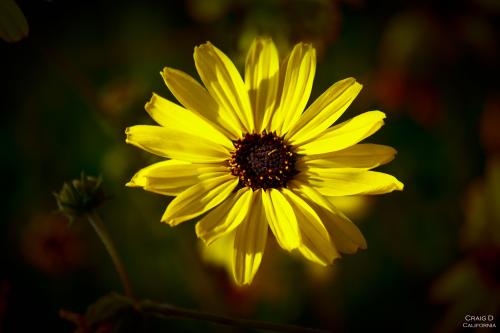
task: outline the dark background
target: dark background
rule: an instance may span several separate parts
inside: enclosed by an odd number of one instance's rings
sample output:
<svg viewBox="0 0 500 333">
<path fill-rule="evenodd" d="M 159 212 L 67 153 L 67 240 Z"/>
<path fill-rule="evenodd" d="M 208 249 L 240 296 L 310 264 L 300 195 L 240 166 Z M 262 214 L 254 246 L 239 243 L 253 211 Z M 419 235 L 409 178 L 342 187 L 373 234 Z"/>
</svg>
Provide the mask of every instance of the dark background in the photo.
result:
<svg viewBox="0 0 500 333">
<path fill-rule="evenodd" d="M 466 315 L 496 315 L 497 326 L 500 304 L 500 137 L 499 42 L 500 2 L 492 0 L 438 1 L 253 1 L 203 0 L 142 2 L 96 1 L 17 1 L 29 24 L 29 36 L 14 44 L 0 40 L 1 116 L 0 144 L 3 192 L 0 231 L 0 332 L 48 331 L 73 332 L 76 326 L 58 316 L 60 308 L 83 314 L 89 304 L 110 291 L 121 291 L 120 282 L 101 243 L 87 223 L 75 223 L 68 229 L 66 220 L 55 213 L 57 207 L 52 192 L 59 191 L 64 181 L 79 177 L 81 171 L 102 177 L 110 198 L 100 210 L 130 274 L 137 296 L 222 314 L 330 329 L 336 332 L 387 329 L 410 332 L 460 332 Z M 357 224 L 367 239 L 368 249 L 346 257 L 323 269 L 284 252 L 272 241 L 252 287 L 236 289 L 222 267 L 203 261 L 192 222 L 173 228 L 159 223 L 168 198 L 123 186 L 136 171 L 157 159 L 124 143 L 124 130 L 128 125 L 152 123 L 143 108 L 153 92 L 172 99 L 158 72 L 166 65 L 196 75 L 192 55 L 194 47 L 208 40 L 229 55 L 241 70 L 250 41 L 260 33 L 273 37 L 283 57 L 297 41 L 313 42 L 318 51 L 318 65 L 311 101 L 336 81 L 352 75 L 365 87 L 342 119 L 377 108 L 387 114 L 386 126 L 368 141 L 390 145 L 399 151 L 395 161 L 380 169 L 394 175 L 405 184 L 405 191 L 371 198 L 346 198 L 341 205 Z M 232 330 L 201 322 L 171 319 L 150 321 L 147 331 L 215 332 Z"/>
</svg>

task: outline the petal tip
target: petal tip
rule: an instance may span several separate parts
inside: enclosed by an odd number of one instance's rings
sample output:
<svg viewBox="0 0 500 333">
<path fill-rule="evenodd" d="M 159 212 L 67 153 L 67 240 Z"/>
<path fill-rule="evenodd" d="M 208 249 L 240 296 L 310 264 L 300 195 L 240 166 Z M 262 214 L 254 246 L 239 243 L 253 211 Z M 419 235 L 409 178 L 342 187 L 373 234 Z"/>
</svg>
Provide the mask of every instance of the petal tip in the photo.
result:
<svg viewBox="0 0 500 333">
<path fill-rule="evenodd" d="M 172 227 L 176 226 L 178 223 L 175 218 L 166 217 L 162 217 L 160 221 L 163 223 L 168 225 Z"/>
<path fill-rule="evenodd" d="M 396 186 L 396 190 L 401 191 L 405 190 L 404 189 L 404 184 L 402 182 L 398 181 L 397 180 Z"/>
<path fill-rule="evenodd" d="M 209 242 L 209 238 L 207 237 L 207 233 L 205 229 L 202 228 L 199 222 L 195 225 L 195 232 L 197 236 L 197 237 L 203 241 L 205 245 L 208 245 L 212 242 Z"/>
<path fill-rule="evenodd" d="M 250 283 L 250 282 L 243 280 L 238 279 L 236 276 L 233 276 L 233 280 L 237 287 L 244 287 L 249 285 Z"/>
<path fill-rule="evenodd" d="M 176 73 L 180 71 L 176 69 L 166 66 L 165 66 L 162 71 L 163 72 L 160 72 L 165 82 L 167 81 L 170 76 L 175 74 Z"/>
<path fill-rule="evenodd" d="M 341 259 L 342 255 L 341 256 L 340 252 L 337 252 L 337 253 L 331 260 L 329 264 L 332 265 L 336 260 Z"/>
<path fill-rule="evenodd" d="M 157 94 L 153 93 L 149 101 L 146 102 L 144 106 L 145 110 L 149 112 L 152 107 L 152 106 L 156 101 L 158 97 Z"/>
<path fill-rule="evenodd" d="M 361 241 L 359 245 L 358 243 L 359 249 L 364 250 L 368 249 L 367 248 L 367 242 L 364 236 L 362 235 L 364 234 L 360 234 Z"/>
<path fill-rule="evenodd" d="M 210 41 L 206 41 L 206 42 L 195 47 L 195 53 L 198 50 L 203 50 L 208 49 L 213 47 L 213 45 Z"/>
<path fill-rule="evenodd" d="M 251 285 L 255 276 L 256 272 L 251 273 L 247 275 L 248 274 L 243 274 L 243 276 L 238 276 L 240 275 L 233 271 L 233 280 L 235 284 L 239 287 L 247 287 Z"/>
<path fill-rule="evenodd" d="M 380 118 L 381 120 L 386 119 L 387 116 L 386 115 L 384 112 L 378 110 L 376 111 L 375 111 Z"/>
<path fill-rule="evenodd" d="M 357 79 L 352 78 L 354 79 L 354 83 L 353 83 L 355 86 L 355 88 L 358 93 L 362 90 L 363 86 L 364 85 L 359 82 L 355 80 Z"/>
<path fill-rule="evenodd" d="M 168 224 L 168 225 L 173 226 L 175 222 L 175 218 L 172 218 L 171 213 L 169 208 L 172 206 L 167 206 L 167 208 L 164 213 L 160 220 L 162 224 L 163 223 Z"/>
<path fill-rule="evenodd" d="M 328 259 L 328 261 L 325 266 L 331 265 L 337 260 L 341 258 L 342 256 L 340 252 L 336 251 L 331 257 L 331 258 Z"/>
</svg>

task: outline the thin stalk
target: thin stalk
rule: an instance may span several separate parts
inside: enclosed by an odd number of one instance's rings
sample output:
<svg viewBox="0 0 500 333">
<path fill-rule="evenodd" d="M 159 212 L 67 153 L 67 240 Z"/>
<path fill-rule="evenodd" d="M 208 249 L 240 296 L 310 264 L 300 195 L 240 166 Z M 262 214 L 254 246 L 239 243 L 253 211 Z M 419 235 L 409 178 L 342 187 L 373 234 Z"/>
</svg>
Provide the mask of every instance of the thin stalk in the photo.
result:
<svg viewBox="0 0 500 333">
<path fill-rule="evenodd" d="M 126 296 L 133 299 L 134 298 L 132 290 L 127 273 L 121 260 L 121 259 L 107 230 L 99 215 L 95 212 L 87 214 L 87 218 L 101 240 L 111 258 L 122 283 L 124 290 Z"/>
<path fill-rule="evenodd" d="M 204 312 L 189 309 L 181 308 L 166 304 L 160 304 L 149 300 L 145 300 L 138 303 L 137 307 L 144 312 L 163 317 L 177 317 L 196 320 L 207 321 L 218 324 L 241 328 L 249 328 L 273 331 L 277 332 L 298 333 L 328 333 L 329 331 L 292 325 L 281 324 L 263 321 L 244 319 L 225 316 Z"/>
</svg>

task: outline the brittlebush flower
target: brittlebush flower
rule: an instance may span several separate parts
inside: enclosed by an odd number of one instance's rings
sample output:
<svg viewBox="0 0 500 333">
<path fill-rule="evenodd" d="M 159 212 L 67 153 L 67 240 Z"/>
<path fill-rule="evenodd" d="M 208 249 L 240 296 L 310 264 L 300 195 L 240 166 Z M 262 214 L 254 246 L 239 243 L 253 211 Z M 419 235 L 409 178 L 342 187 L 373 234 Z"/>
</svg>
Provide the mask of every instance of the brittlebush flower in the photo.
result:
<svg viewBox="0 0 500 333">
<path fill-rule="evenodd" d="M 287 251 L 297 250 L 310 260 L 326 266 L 342 253 L 354 253 L 359 248 L 366 249 L 366 241 L 357 227 L 327 199 L 331 196 L 379 194 L 403 189 L 403 184 L 391 175 L 370 170 L 393 159 L 396 150 L 388 146 L 357 143 L 376 132 L 383 125 L 384 113 L 377 111 L 367 112 L 332 127 L 363 87 L 351 77 L 335 83 L 304 111 L 311 91 L 316 67 L 315 49 L 309 44 L 300 43 L 295 46 L 288 58 L 280 63 L 276 47 L 270 38 L 257 38 L 247 54 L 244 81 L 230 58 L 209 42 L 195 48 L 194 55 L 195 64 L 205 88 L 186 73 L 166 67 L 161 74 L 167 86 L 184 108 L 155 94 L 144 108 L 160 126 L 139 125 L 126 128 L 126 142 L 168 159 L 140 170 L 127 185 L 141 187 L 146 190 L 175 197 L 168 206 L 161 220 L 172 227 L 205 214 L 196 224 L 196 235 L 208 244 L 234 231 L 232 258 L 233 275 L 237 284 L 250 284 L 261 262 L 270 228 L 280 246 Z"/>
</svg>

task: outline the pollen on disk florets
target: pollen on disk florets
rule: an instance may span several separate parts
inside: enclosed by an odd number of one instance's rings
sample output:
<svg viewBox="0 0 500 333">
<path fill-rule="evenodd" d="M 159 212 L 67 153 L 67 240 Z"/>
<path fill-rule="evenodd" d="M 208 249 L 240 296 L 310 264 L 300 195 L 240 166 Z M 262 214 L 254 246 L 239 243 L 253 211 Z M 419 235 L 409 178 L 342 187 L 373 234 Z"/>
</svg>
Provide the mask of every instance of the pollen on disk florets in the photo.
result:
<svg viewBox="0 0 500 333">
<path fill-rule="evenodd" d="M 235 149 L 232 152 L 228 163 L 231 173 L 239 178 L 239 187 L 249 187 L 254 190 L 258 189 L 279 188 L 286 187 L 288 181 L 292 179 L 298 172 L 295 167 L 297 159 L 297 154 L 293 152 L 292 146 L 288 145 L 283 138 L 279 136 L 274 132 L 269 133 L 265 131 L 261 133 L 255 134 L 246 134 L 240 139 L 233 141 Z"/>
</svg>

